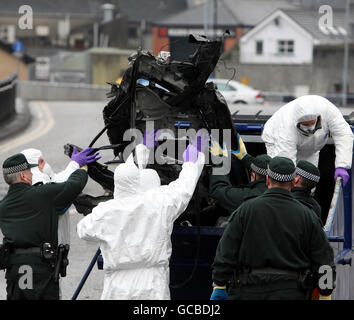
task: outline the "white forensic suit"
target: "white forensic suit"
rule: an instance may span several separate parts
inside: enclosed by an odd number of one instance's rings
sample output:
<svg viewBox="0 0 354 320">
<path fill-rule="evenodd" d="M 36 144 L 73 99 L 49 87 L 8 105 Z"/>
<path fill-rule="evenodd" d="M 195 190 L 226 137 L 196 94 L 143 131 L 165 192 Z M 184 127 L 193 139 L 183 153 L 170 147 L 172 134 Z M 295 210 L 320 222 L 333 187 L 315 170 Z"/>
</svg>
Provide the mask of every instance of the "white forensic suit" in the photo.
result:
<svg viewBox="0 0 354 320">
<path fill-rule="evenodd" d="M 42 172 L 38 167 L 31 168 L 32 175 L 32 185 L 33 185 L 39 182 L 45 183 L 49 183 L 53 182 L 58 183 L 65 182 L 69 177 L 75 170 L 79 169 L 79 164 L 74 161 L 70 161 L 66 168 L 62 171 L 56 174 L 52 169 L 50 165 L 46 162 Z M 59 215 L 58 226 L 58 244 L 70 244 L 70 217 L 67 209 L 64 214 Z M 29 148 L 31 149 L 25 149 L 20 153 L 24 154 L 29 164 L 38 164 L 38 160 L 42 155 L 41 151 L 37 149 Z"/>
<path fill-rule="evenodd" d="M 299 160 L 306 160 L 318 167 L 319 152 L 325 145 L 330 134 L 335 142 L 335 168 L 340 167 L 346 169 L 350 169 L 352 164 L 353 140 L 353 134 L 348 123 L 344 119 L 339 109 L 327 99 L 323 97 L 315 95 L 307 95 L 298 98 L 288 103 L 275 112 L 269 120 L 265 124 L 263 132 L 261 136 L 266 146 L 268 155 L 272 157 L 277 156 L 282 156 L 290 158 L 296 165 Z M 308 136 L 304 135 L 298 128 L 300 122 L 309 120 L 310 116 L 320 116 L 321 128 Z"/>
<path fill-rule="evenodd" d="M 203 153 L 199 153 L 197 162 L 185 162 L 177 179 L 168 185 L 160 186 L 160 180 L 156 171 L 151 169 L 143 169 L 147 162 L 142 167 L 139 159 L 148 160 L 149 149 L 140 143 L 135 150 L 138 161 L 139 168 L 135 165 L 131 154 L 125 163 L 120 165 L 115 169 L 114 176 L 115 187 L 114 192 L 114 199 L 101 203 L 93 209 L 92 213 L 83 218 L 77 225 L 77 233 L 81 239 L 98 241 L 103 256 L 105 273 L 103 290 L 101 299 L 129 300 L 170 300 L 169 279 L 169 261 L 172 249 L 171 236 L 174 222 L 186 208 L 192 196 L 204 165 L 205 157 Z"/>
</svg>

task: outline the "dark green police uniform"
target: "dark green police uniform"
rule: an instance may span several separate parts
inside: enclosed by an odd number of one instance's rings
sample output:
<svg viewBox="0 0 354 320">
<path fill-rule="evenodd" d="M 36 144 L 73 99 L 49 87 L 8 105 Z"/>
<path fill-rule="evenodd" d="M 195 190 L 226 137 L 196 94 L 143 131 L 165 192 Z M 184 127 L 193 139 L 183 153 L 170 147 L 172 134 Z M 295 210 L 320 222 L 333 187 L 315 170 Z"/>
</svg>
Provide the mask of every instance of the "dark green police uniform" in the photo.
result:
<svg viewBox="0 0 354 320">
<path fill-rule="evenodd" d="M 309 205 L 319 218 L 321 218 L 321 208 L 317 201 L 315 200 L 311 194 L 311 190 L 306 189 L 308 188 L 298 187 L 294 187 L 291 192 L 293 197 L 299 201 Z"/>
<path fill-rule="evenodd" d="M 321 225 L 320 220 L 313 211 L 293 198 L 290 192 L 286 189 L 273 187 L 258 197 L 245 202 L 233 213 L 218 245 L 214 262 L 212 275 L 214 283 L 220 287 L 230 282 L 228 294 L 230 299 L 307 299 L 310 291 L 298 290 L 298 271 L 327 264 L 334 269 L 333 256 L 333 251 L 329 244 Z M 290 159 L 275 157 L 269 163 L 268 175 L 278 181 L 291 181 L 295 176 L 295 167 Z M 278 170 L 284 166 L 286 170 Z"/>
<path fill-rule="evenodd" d="M 7 194 L 0 203 L 0 227 L 4 236 L 3 242 L 11 245 L 12 254 L 10 256 L 9 265 L 6 272 L 7 286 L 7 299 L 11 300 L 24 299 L 28 300 L 43 299 L 59 299 L 59 284 L 54 282 L 53 277 L 54 268 L 48 261 L 44 260 L 36 249 L 40 248 L 43 243 L 50 243 L 52 248 L 56 249 L 58 236 L 58 212 L 72 202 L 82 190 L 87 182 L 88 176 L 85 170 L 79 169 L 72 173 L 66 182 L 62 183 L 57 183 L 34 186 L 24 183 L 16 183 L 10 186 Z M 20 267 L 29 266 L 33 272 L 33 278 L 32 285 L 25 289 L 21 287 L 20 283 L 25 275 Z M 26 252 L 18 253 L 21 250 Z"/>
<path fill-rule="evenodd" d="M 266 181 L 265 176 L 264 178 L 260 178 L 246 185 L 233 186 L 228 175 L 211 175 L 209 182 L 209 191 L 211 197 L 219 201 L 220 205 L 225 208 L 228 212 L 230 214 L 240 206 L 244 201 L 262 194 L 267 190 Z M 270 157 L 266 155 L 260 155 L 254 158 L 254 157 L 247 155 L 244 159 L 246 158 L 245 162 L 242 160 L 246 165 L 246 167 L 261 175 L 266 175 L 267 165 L 269 163 Z"/>
<path fill-rule="evenodd" d="M 311 189 L 303 187 L 296 187 L 292 189 L 292 194 L 294 198 L 308 205 L 310 205 L 318 217 L 319 216 L 321 219 L 321 208 L 317 201 L 313 197 L 311 194 Z M 304 179 L 311 181 L 317 184 L 320 179 L 320 172 L 318 168 L 314 165 L 308 161 L 304 160 L 300 160 L 297 165 L 296 170 L 296 174 L 300 176 Z"/>
</svg>

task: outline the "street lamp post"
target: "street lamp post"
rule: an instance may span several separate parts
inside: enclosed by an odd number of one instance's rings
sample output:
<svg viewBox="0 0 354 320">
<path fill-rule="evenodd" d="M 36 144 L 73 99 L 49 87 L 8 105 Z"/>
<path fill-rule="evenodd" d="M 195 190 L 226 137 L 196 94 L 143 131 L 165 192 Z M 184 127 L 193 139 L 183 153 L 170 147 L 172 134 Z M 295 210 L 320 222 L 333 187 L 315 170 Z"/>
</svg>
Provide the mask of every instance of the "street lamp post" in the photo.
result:
<svg viewBox="0 0 354 320">
<path fill-rule="evenodd" d="M 350 9 L 349 4 L 350 0 L 346 0 L 345 15 L 345 28 L 346 30 L 344 42 L 344 52 L 343 73 L 343 77 L 342 98 L 342 106 L 346 105 L 347 101 L 347 92 L 348 74 L 348 70 L 349 50 L 349 34 L 350 30 L 349 25 L 349 14 Z"/>
<path fill-rule="evenodd" d="M 216 40 L 217 36 L 217 0 L 213 0 L 213 40 Z"/>
<path fill-rule="evenodd" d="M 205 37 L 208 37 L 208 29 L 209 13 L 208 4 L 209 0 L 205 0 L 204 5 L 204 33 Z"/>
</svg>

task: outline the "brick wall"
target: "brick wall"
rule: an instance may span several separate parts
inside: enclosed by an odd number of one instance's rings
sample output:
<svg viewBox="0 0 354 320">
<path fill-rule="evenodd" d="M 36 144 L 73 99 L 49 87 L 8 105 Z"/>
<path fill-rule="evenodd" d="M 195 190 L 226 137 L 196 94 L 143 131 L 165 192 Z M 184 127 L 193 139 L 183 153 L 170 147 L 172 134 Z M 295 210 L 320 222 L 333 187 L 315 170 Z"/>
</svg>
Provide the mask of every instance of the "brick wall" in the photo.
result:
<svg viewBox="0 0 354 320">
<path fill-rule="evenodd" d="M 11 73 L 16 72 L 17 72 L 17 59 L 11 54 L 1 49 L 0 50 L 0 79 L 4 79 L 8 77 Z M 20 69 L 19 80 L 27 80 L 28 78 L 28 74 L 27 65 L 22 61 L 20 61 Z"/>
</svg>

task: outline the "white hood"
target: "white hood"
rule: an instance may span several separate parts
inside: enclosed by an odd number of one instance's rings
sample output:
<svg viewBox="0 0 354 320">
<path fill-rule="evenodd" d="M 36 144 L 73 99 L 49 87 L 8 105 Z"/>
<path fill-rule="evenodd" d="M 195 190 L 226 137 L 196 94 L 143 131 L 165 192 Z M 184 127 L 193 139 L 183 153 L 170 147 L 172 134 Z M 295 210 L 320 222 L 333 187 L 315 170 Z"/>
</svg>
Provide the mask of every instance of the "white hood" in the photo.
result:
<svg viewBox="0 0 354 320">
<path fill-rule="evenodd" d="M 303 121 L 308 121 L 316 119 L 320 115 L 326 113 L 324 111 L 328 103 L 330 103 L 328 100 L 320 96 L 312 95 L 306 95 L 308 96 L 303 96 L 296 99 L 290 102 L 287 108 L 289 118 L 293 120 L 294 125 L 296 126 L 298 122 Z"/>
<path fill-rule="evenodd" d="M 25 157 L 28 163 L 31 164 L 37 164 L 38 166 L 38 161 L 41 156 L 42 156 L 42 152 L 41 151 L 37 149 L 30 148 L 22 151 L 21 152 Z M 50 182 L 51 180 L 50 176 L 40 171 L 38 167 L 33 167 L 35 168 L 31 168 L 32 176 L 32 183 L 33 185 L 39 182 L 43 182 L 44 184 Z"/>
<path fill-rule="evenodd" d="M 119 199 L 130 196 L 147 191 L 151 189 L 160 187 L 161 183 L 160 179 L 157 172 L 152 169 L 145 169 L 148 162 L 150 150 L 142 144 L 136 145 L 135 151 L 137 162 L 137 166 L 134 162 L 133 154 L 130 155 L 125 163 L 121 164 L 115 169 L 114 176 L 114 198 Z"/>
<path fill-rule="evenodd" d="M 140 170 L 136 166 L 133 160 L 133 156 L 130 156 L 125 163 L 118 165 L 114 172 L 114 198 L 119 199 L 130 196 L 140 193 Z"/>
<path fill-rule="evenodd" d="M 159 176 L 156 170 L 150 169 L 144 169 L 140 171 L 140 188 L 142 192 L 144 192 L 152 189 L 157 188 L 161 186 L 161 181 Z"/>
</svg>

